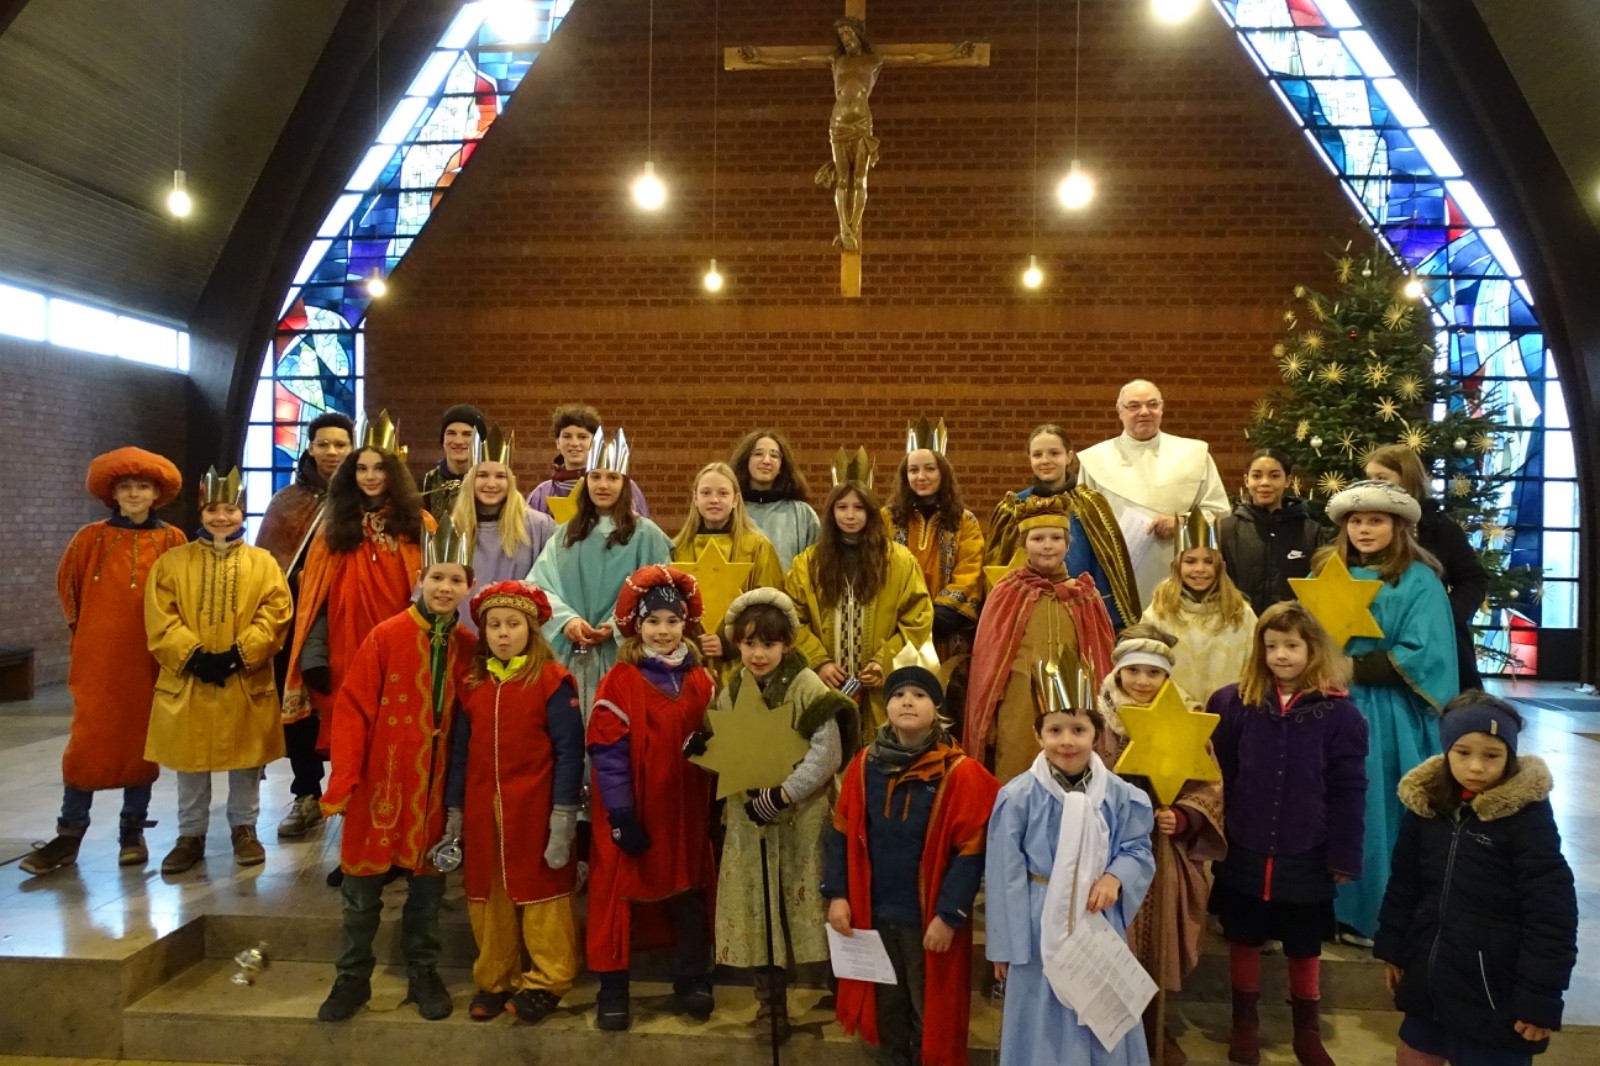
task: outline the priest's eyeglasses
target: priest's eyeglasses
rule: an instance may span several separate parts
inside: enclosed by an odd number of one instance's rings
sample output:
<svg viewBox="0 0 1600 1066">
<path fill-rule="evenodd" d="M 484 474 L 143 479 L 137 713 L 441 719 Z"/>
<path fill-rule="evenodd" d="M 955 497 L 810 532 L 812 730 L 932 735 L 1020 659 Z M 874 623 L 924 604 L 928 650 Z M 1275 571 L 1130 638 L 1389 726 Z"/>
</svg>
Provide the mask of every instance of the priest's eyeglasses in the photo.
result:
<svg viewBox="0 0 1600 1066">
<path fill-rule="evenodd" d="M 1143 402 L 1124 402 L 1119 404 L 1121 409 L 1130 412 L 1136 412 L 1147 409 L 1153 412 L 1162 410 L 1163 406 L 1163 402 L 1160 398 Z"/>
</svg>

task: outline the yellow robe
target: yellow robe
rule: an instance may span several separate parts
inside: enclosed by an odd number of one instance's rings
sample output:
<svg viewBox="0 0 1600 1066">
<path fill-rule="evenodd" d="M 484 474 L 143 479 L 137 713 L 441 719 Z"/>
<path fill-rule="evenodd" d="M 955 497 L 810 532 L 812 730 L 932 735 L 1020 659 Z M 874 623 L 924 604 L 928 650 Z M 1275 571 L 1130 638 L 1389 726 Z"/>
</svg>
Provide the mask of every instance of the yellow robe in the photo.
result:
<svg viewBox="0 0 1600 1066">
<path fill-rule="evenodd" d="M 903 529 L 893 523 L 889 509 L 885 508 L 882 514 L 895 542 L 907 548 L 918 564 L 933 603 L 954 609 L 970 620 L 975 621 L 983 594 L 984 536 L 979 522 L 971 512 L 964 512 L 958 529 L 950 532 L 941 528 L 937 516 L 930 520 L 914 510 Z"/>
<path fill-rule="evenodd" d="M 209 538 L 184 545 L 161 556 L 151 571 L 145 598 L 145 622 L 149 649 L 159 665 L 144 758 L 181 772 L 204 772 L 261 766 L 285 755 L 279 699 L 274 682 L 273 659 L 287 638 L 293 604 L 282 572 L 271 552 L 234 539 L 219 554 Z M 246 666 L 217 687 L 183 671 L 196 649 L 219 653 L 236 647 Z"/>
<path fill-rule="evenodd" d="M 786 592 L 794 602 L 801 624 L 796 644 L 813 670 L 831 660 L 852 677 L 870 662 L 878 663 L 886 677 L 893 668 L 893 658 L 909 643 L 919 647 L 931 638 L 933 607 L 917 561 L 906 548 L 890 542 L 887 576 L 875 599 L 859 604 L 859 620 L 854 638 L 855 656 L 841 642 L 839 606 L 824 606 L 810 576 L 810 563 L 817 548 L 809 547 L 795 557 L 787 578 Z M 881 686 L 866 690 L 861 719 L 861 743 L 868 743 L 887 719 L 885 697 Z"/>
</svg>

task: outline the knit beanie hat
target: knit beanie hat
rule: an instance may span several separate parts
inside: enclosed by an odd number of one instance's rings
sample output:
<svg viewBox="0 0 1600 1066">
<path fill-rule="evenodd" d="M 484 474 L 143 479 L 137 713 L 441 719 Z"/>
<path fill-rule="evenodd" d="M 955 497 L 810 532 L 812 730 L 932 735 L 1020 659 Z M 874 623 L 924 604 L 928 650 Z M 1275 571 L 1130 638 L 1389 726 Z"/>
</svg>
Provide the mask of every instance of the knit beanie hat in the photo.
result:
<svg viewBox="0 0 1600 1066">
<path fill-rule="evenodd" d="M 443 414 L 440 425 L 440 441 L 443 442 L 445 432 L 450 425 L 458 423 L 470 425 L 483 437 L 487 437 L 489 431 L 485 415 L 478 407 L 468 404 L 459 404 L 449 407 Z"/>
</svg>

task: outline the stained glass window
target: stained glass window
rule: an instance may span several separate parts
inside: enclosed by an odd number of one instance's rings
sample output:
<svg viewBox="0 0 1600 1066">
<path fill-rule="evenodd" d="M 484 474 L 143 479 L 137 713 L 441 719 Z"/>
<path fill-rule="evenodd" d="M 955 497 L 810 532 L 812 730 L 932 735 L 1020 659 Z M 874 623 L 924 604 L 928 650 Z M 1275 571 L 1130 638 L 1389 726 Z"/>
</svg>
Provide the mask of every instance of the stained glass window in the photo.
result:
<svg viewBox="0 0 1600 1066">
<path fill-rule="evenodd" d="M 1476 622 L 1485 644 L 1515 655 L 1529 670 L 1537 666 L 1537 627 L 1575 628 L 1578 494 L 1572 442 L 1561 386 L 1523 276 L 1505 236 L 1413 96 L 1345 0 L 1215 0 L 1243 45 L 1370 225 L 1422 281 L 1439 331 L 1440 364 L 1474 392 L 1503 407 L 1508 430 L 1499 449 L 1487 456 L 1489 469 L 1508 476 L 1500 500 L 1503 526 L 1472 534 L 1478 544 L 1486 537 L 1509 550 L 1509 563 L 1543 573 L 1543 595 L 1510 611 L 1481 612 Z"/>
<path fill-rule="evenodd" d="M 245 449 L 249 535 L 253 538 L 271 493 L 291 483 L 304 443 L 305 426 L 320 414 L 336 410 L 359 420 L 363 408 L 364 320 L 371 298 L 366 283 L 375 273 L 386 278 L 396 267 L 570 7 L 573 0 L 477 0 L 463 5 L 400 98 L 318 229 L 283 300 L 275 333 L 266 351 L 249 415 Z"/>
</svg>

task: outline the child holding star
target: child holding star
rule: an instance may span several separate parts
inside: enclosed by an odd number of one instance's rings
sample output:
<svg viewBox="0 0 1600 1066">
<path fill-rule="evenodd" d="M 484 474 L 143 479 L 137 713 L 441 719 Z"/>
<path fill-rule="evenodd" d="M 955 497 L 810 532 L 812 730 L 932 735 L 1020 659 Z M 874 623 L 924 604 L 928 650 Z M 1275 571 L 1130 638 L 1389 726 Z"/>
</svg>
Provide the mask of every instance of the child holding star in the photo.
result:
<svg viewBox="0 0 1600 1066">
<path fill-rule="evenodd" d="M 1327 515 L 1339 526 L 1334 542 L 1317 553 L 1312 570 L 1320 575 L 1334 556 L 1344 559 L 1353 578 L 1381 581 L 1370 611 L 1384 636 L 1351 638 L 1344 649 L 1355 665 L 1350 698 L 1367 720 L 1370 738 L 1365 767 L 1370 786 L 1366 796 L 1364 879 L 1340 888 L 1335 909 L 1346 940 L 1370 948 L 1402 812 L 1396 791 L 1402 775 L 1438 751 L 1437 714 L 1458 691 L 1454 620 L 1437 561 L 1414 539 L 1420 505 L 1396 485 L 1366 480 L 1332 496 Z"/>
<path fill-rule="evenodd" d="M 1290 601 L 1271 606 L 1259 620 L 1241 681 L 1215 692 L 1206 709 L 1221 718 L 1211 740 L 1222 773 L 1229 854 L 1214 865 L 1209 909 L 1219 916 L 1229 948 L 1233 1009 L 1229 1061 L 1250 1066 L 1259 1062 L 1260 951 L 1267 939 L 1281 940 L 1287 958 L 1296 1056 L 1305 1066 L 1332 1066 L 1319 1032 L 1321 942 L 1332 934 L 1334 886 L 1363 877 L 1363 826 L 1367 792 L 1367 724 L 1353 703 L 1343 695 L 1349 668 L 1334 641 L 1304 606 Z"/>
<path fill-rule="evenodd" d="M 929 654 L 896 666 L 886 681 L 888 721 L 846 770 L 827 843 L 827 865 L 821 893 L 829 899 L 828 922 L 846 938 L 857 928 L 879 931 L 900 983 L 881 986 L 849 979 L 838 982 L 837 1017 L 847 1033 L 860 1032 L 864 1040 L 879 1047 L 886 1062 L 947 1066 L 967 1062 L 972 936 L 970 917 L 983 870 L 985 832 L 999 783 L 951 739 L 941 710 L 944 694 Z"/>
<path fill-rule="evenodd" d="M 1094 704 L 1093 680 L 1071 661 L 1066 681 L 1055 657 L 1039 663 L 1030 675 L 1038 753 L 1029 768 L 1001 789 L 990 820 L 985 880 L 987 956 L 1005 989 L 999 1061 L 1004 1066 L 1033 1066 L 1044 1062 L 1128 1066 L 1149 1062 L 1143 1029 L 1136 1025 L 1108 1050 L 1055 990 L 1045 969 L 1077 924 L 1099 914 L 1124 938 L 1153 878 L 1152 808 L 1143 792 L 1114 775 L 1094 750 L 1106 723 Z"/>
<path fill-rule="evenodd" d="M 729 610 L 722 636 L 739 651 L 741 666 L 714 702 L 713 709 L 730 710 L 746 686 L 757 686 L 762 705 L 772 713 L 772 730 L 791 729 L 808 740 L 808 750 L 781 786 L 751 790 L 742 804 L 733 796 L 725 811 L 727 831 L 717 887 L 715 924 L 716 964 L 753 969 L 758 1008 L 756 1027 L 763 1035 L 776 1026 L 779 1041 L 788 1039 L 786 965 L 828 960 L 824 901 L 818 890 L 824 867 L 823 843 L 830 820 L 834 778 L 857 734 L 855 702 L 824 684 L 794 645 L 801 625 L 792 599 L 777 589 L 757 589 L 739 596 Z M 765 941 L 761 843 L 765 838 L 774 940 L 774 965 L 768 968 Z"/>
<path fill-rule="evenodd" d="M 703 603 L 693 577 L 677 569 L 652 564 L 629 575 L 618 601 L 614 623 L 625 638 L 616 663 L 601 682 L 588 727 L 587 741 L 592 763 L 592 839 L 587 937 L 589 967 L 598 974 L 597 1025 L 601 1030 L 625 1030 L 631 1023 L 629 972 L 636 911 L 654 903 L 664 912 L 674 940 L 674 996 L 679 1009 L 703 1021 L 714 1009 L 710 972 L 710 899 L 717 875 L 709 830 L 713 778 L 681 755 L 686 742 L 702 730 L 715 685 L 686 630 L 699 625 Z"/>
<path fill-rule="evenodd" d="M 785 577 L 772 544 L 750 521 L 733 470 L 725 463 L 715 462 L 703 466 L 694 479 L 688 516 L 673 542 L 672 559 L 674 563 L 696 563 L 713 544 L 718 545 L 729 562 L 752 564 L 740 593 L 761 587 L 783 588 Z M 723 647 L 720 635 L 713 632 L 703 632 L 697 637 L 701 653 L 711 659 L 728 658 L 731 649 Z"/>
</svg>

